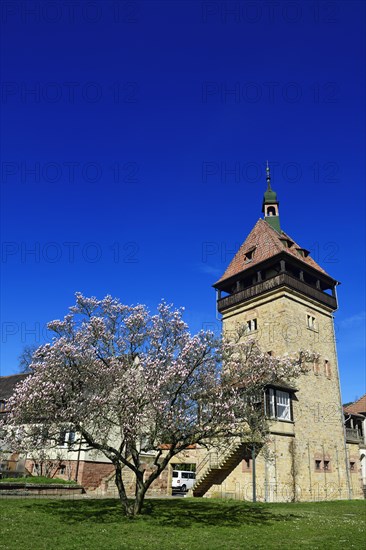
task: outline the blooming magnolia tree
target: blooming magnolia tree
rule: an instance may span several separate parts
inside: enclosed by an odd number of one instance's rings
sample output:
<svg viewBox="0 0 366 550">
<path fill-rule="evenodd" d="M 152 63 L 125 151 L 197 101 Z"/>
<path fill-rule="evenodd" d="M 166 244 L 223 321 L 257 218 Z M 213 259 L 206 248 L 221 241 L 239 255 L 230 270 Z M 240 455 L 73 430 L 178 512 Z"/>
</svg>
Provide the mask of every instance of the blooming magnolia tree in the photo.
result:
<svg viewBox="0 0 366 550">
<path fill-rule="evenodd" d="M 257 345 L 238 332 L 219 343 L 211 333 L 202 331 L 192 336 L 182 318 L 182 312 L 163 302 L 158 307 L 157 314 L 151 315 L 144 305 L 128 306 L 109 296 L 101 300 L 76 294 L 76 303 L 63 320 L 52 321 L 47 327 L 55 333 L 52 342 L 37 348 L 30 366 L 31 374 L 17 388 L 9 403 L 6 431 L 13 447 L 31 449 L 58 443 L 60 429 L 74 429 L 80 436 L 79 443 L 102 453 L 114 464 L 116 484 L 125 513 L 130 516 L 140 513 L 146 491 L 175 455 L 193 444 L 211 445 L 253 432 L 265 433 L 263 417 L 254 406 L 257 396 L 267 384 L 276 380 L 294 378 L 304 370 L 306 355 L 300 353 L 295 357 L 277 358 L 261 353 Z M 134 502 L 127 499 L 123 473 L 126 468 L 133 472 L 137 483 Z M 149 474 L 144 468 L 146 450 L 154 453 L 154 467 Z"/>
</svg>

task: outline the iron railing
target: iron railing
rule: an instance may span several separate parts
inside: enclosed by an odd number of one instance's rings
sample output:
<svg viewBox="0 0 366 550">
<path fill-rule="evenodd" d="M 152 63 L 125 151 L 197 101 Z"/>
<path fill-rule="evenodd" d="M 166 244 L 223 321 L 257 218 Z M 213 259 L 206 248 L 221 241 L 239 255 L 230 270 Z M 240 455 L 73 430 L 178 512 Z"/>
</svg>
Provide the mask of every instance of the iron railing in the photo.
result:
<svg viewBox="0 0 366 550">
<path fill-rule="evenodd" d="M 214 450 L 209 451 L 202 461 L 197 465 L 196 470 L 196 479 L 203 474 L 203 472 L 209 469 L 218 467 L 219 463 L 219 459 L 218 452 L 216 449 Z"/>
</svg>

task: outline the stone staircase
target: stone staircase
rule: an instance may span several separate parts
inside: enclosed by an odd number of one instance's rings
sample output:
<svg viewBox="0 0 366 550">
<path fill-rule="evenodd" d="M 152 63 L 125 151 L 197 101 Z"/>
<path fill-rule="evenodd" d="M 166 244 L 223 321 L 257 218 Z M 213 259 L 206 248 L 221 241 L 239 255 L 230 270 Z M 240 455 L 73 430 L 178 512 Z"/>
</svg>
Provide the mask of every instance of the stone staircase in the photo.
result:
<svg viewBox="0 0 366 550">
<path fill-rule="evenodd" d="M 196 481 L 193 487 L 189 492 L 189 496 L 201 497 L 210 489 L 212 485 L 221 484 L 239 463 L 245 458 L 249 458 L 251 445 L 246 441 L 239 440 L 235 442 L 227 449 L 221 453 L 216 449 L 210 451 L 197 467 L 196 474 Z"/>
</svg>

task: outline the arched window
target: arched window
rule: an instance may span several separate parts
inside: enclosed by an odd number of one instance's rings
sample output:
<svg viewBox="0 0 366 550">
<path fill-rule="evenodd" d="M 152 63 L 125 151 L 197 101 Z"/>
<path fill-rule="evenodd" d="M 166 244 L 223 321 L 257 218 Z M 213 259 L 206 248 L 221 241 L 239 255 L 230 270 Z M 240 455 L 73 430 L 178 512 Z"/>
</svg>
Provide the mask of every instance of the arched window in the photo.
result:
<svg viewBox="0 0 366 550">
<path fill-rule="evenodd" d="M 275 207 L 271 206 L 267 208 L 267 216 L 274 216 L 276 215 L 276 211 Z"/>
</svg>

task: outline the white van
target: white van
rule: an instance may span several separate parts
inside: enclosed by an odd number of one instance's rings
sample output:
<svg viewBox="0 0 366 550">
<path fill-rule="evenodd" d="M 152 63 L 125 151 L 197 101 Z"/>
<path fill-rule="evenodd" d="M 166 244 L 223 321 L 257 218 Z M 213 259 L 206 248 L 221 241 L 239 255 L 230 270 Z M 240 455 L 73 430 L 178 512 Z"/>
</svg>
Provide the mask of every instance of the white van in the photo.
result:
<svg viewBox="0 0 366 550">
<path fill-rule="evenodd" d="M 173 470 L 172 475 L 172 487 L 173 491 L 178 491 L 185 492 L 192 488 L 195 482 L 195 478 L 196 476 L 195 472 L 185 471 Z"/>
</svg>

